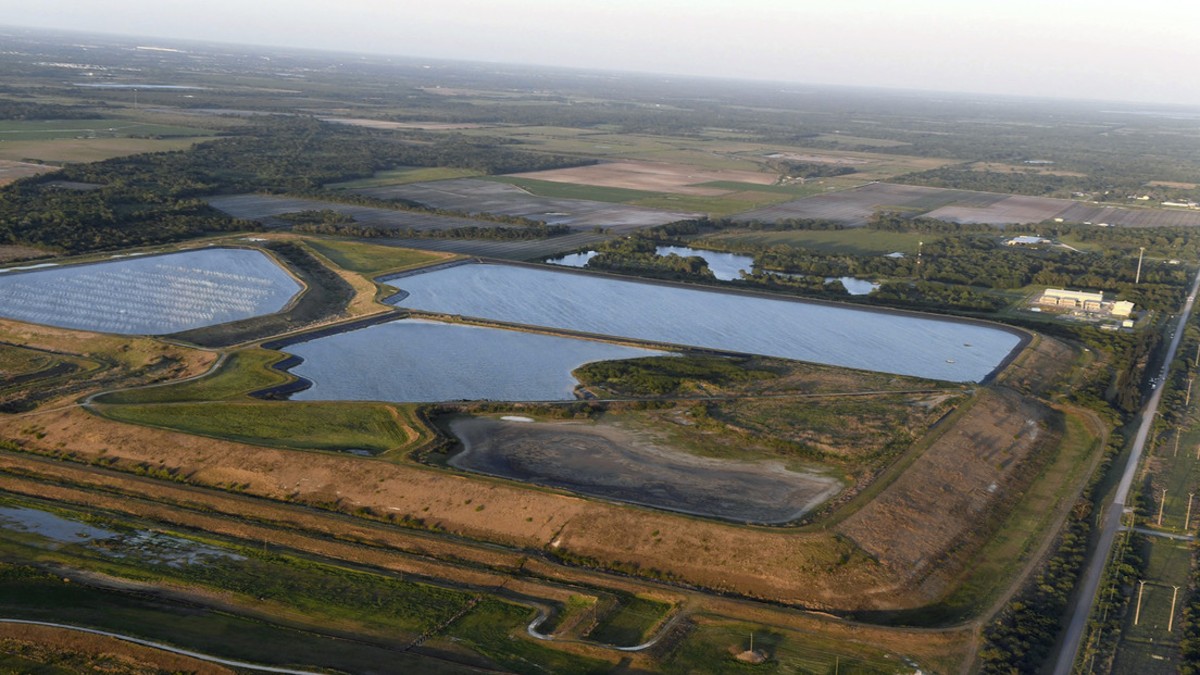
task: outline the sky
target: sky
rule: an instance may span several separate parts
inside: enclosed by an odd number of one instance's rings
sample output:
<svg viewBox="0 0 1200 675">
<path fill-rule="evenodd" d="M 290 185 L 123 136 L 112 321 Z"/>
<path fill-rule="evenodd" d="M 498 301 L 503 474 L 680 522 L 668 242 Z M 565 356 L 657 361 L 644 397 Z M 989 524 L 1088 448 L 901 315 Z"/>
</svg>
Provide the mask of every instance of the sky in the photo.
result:
<svg viewBox="0 0 1200 675">
<path fill-rule="evenodd" d="M 0 24 L 166 38 L 180 38 L 408 56 L 792 82 L 1048 97 L 1200 105 L 1200 88 L 1192 74 L 1200 60 L 1200 2 L 1185 0 L 692 0 L 77 0 L 0 0 Z"/>
</svg>

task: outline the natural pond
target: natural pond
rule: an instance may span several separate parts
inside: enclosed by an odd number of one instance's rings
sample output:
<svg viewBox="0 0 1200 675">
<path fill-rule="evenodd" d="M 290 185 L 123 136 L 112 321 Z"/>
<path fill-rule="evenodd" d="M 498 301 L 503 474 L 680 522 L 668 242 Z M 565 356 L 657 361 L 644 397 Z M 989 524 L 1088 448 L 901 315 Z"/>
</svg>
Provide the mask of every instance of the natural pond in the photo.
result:
<svg viewBox="0 0 1200 675">
<path fill-rule="evenodd" d="M 655 253 L 660 256 L 677 255 L 683 257 L 698 256 L 704 258 L 709 268 L 713 273 L 716 279 L 725 281 L 741 279 L 741 270 L 751 272 L 753 265 L 753 258 L 749 256 L 675 246 L 658 246 Z M 591 250 L 583 252 L 571 254 L 546 261 L 553 264 L 573 267 L 585 267 L 588 261 L 596 255 L 598 251 Z"/>
<path fill-rule="evenodd" d="M 312 382 L 314 386 L 291 396 L 295 400 L 364 400 L 406 402 L 430 402 L 460 400 L 527 401 L 532 400 L 573 400 L 576 381 L 570 373 L 583 364 L 595 361 L 663 355 L 659 352 L 594 341 L 475 326 L 404 319 L 326 336 L 288 346 L 284 350 L 304 360 L 289 371 Z"/>
<path fill-rule="evenodd" d="M 583 494 L 682 512 L 743 522 L 780 523 L 794 520 L 836 494 L 843 487 L 837 479 L 819 473 L 788 470 L 780 461 L 746 461 L 698 457 L 613 425 L 560 422 L 548 423 L 479 417 L 464 417 L 452 420 L 449 428 L 463 442 L 463 450 L 449 459 L 451 466 L 471 471 L 571 490 Z"/>
<path fill-rule="evenodd" d="M 60 266 L 0 275 L 0 317 L 66 328 L 121 334 L 168 334 L 280 311 L 302 288 L 300 284 L 263 252 L 249 249 L 209 248 L 162 255 L 120 258 L 93 264 Z"/>
<path fill-rule="evenodd" d="M 828 277 L 825 279 L 826 283 L 830 283 L 834 281 L 840 281 L 849 295 L 857 296 L 869 294 L 880 286 L 880 283 L 848 276 L 841 277 Z"/>
<path fill-rule="evenodd" d="M 692 288 L 676 285 L 623 280 L 579 273 L 500 264 L 466 264 L 392 278 L 387 282 L 409 294 L 392 302 L 405 307 L 428 311 L 730 351 L 759 354 L 839 366 L 952 381 L 982 381 L 1022 343 L 1019 332 L 961 320 Z"/>
</svg>

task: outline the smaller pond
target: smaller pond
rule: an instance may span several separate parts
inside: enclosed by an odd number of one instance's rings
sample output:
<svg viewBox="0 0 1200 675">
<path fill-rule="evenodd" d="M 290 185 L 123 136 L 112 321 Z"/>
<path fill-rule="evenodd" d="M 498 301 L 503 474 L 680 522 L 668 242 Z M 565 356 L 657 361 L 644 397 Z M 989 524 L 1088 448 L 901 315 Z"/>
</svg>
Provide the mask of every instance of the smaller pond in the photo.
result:
<svg viewBox="0 0 1200 675">
<path fill-rule="evenodd" d="M 826 284 L 839 280 L 847 291 L 849 295 L 855 296 L 866 295 L 880 287 L 879 283 L 868 280 L 847 276 L 842 277 L 825 277 Z"/>
<path fill-rule="evenodd" d="M 741 271 L 751 272 L 754 259 L 750 256 L 676 246 L 658 246 L 655 253 L 660 256 L 677 255 L 683 257 L 699 256 L 705 260 L 716 279 L 726 281 L 741 279 Z M 594 249 L 584 252 L 572 254 L 545 261 L 552 264 L 574 267 L 586 267 L 588 261 L 598 254 Z"/>
<path fill-rule="evenodd" d="M 293 400 L 360 400 L 406 402 L 430 402 L 464 400 L 530 401 L 573 400 L 577 382 L 570 373 L 581 365 L 596 361 L 654 356 L 666 353 L 595 341 L 476 326 L 404 319 L 321 337 L 284 348 L 304 361 L 289 371 L 312 382 L 313 386 L 292 396 Z"/>
<path fill-rule="evenodd" d="M 548 263 L 553 264 L 581 268 L 586 266 L 587 262 L 599 253 L 594 250 L 590 250 L 583 252 L 570 254 L 557 258 L 547 260 Z"/>
</svg>

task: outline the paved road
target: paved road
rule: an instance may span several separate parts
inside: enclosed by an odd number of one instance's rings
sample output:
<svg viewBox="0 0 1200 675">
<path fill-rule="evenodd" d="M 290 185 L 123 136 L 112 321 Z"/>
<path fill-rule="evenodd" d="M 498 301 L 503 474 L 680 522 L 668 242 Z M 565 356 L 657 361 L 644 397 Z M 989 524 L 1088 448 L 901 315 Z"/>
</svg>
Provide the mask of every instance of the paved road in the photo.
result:
<svg viewBox="0 0 1200 675">
<path fill-rule="evenodd" d="M 48 622 L 14 619 L 0 619 L 0 623 L 21 624 L 51 627 L 104 636 L 185 656 L 212 663 L 243 669 L 292 675 L 323 675 L 317 672 L 275 667 L 222 658 L 174 647 L 164 644 L 134 637 L 111 632 L 88 628 Z"/>
<path fill-rule="evenodd" d="M 1184 327 L 1193 310 L 1194 298 L 1200 290 L 1200 273 L 1198 273 L 1177 324 L 1158 378 L 1158 384 L 1144 407 L 1132 450 L 1114 498 L 1105 513 L 1096 549 L 1088 563 L 1075 605 L 1072 609 L 1066 633 L 1056 660 L 1054 675 L 1067 675 L 1071 673 L 1108 559 L 1121 524 L 1127 498 L 1138 469 L 1143 450 L 1161 399 L 1166 372 L 1173 360 L 1184 332 Z"/>
</svg>

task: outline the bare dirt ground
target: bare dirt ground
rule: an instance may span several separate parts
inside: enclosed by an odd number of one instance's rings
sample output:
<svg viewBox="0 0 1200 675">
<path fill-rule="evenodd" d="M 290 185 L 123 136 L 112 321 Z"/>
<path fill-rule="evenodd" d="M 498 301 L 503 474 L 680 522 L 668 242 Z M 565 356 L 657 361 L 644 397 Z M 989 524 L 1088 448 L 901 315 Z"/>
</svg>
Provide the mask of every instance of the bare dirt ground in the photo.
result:
<svg viewBox="0 0 1200 675">
<path fill-rule="evenodd" d="M 0 159 L 0 185 L 6 185 L 20 179 L 45 173 L 58 170 L 57 166 L 49 166 L 41 164 Z"/>
<path fill-rule="evenodd" d="M 1025 460 L 1053 434 L 1043 424 L 1051 413 L 1046 407 L 1006 390 L 985 390 L 971 412 L 935 440 L 887 489 L 837 526 L 837 530 L 857 542 L 865 552 L 885 566 L 900 573 L 906 584 L 915 586 L 959 567 L 949 562 L 956 548 L 974 539 L 1001 503 L 1001 497 L 1019 491 Z"/>
<path fill-rule="evenodd" d="M 225 667 L 184 656 L 134 644 L 113 638 L 42 626 L 15 624 L 0 624 L 0 653 L 15 655 L 35 662 L 51 664 L 67 661 L 89 669 L 85 672 L 100 672 L 135 675 L 169 672 L 185 672 L 200 675 L 232 675 L 235 671 Z"/>
<path fill-rule="evenodd" d="M 618 161 L 579 167 L 513 174 L 513 176 L 548 181 L 700 196 L 718 196 L 732 191 L 721 187 L 705 187 L 704 183 L 723 181 L 768 185 L 773 185 L 778 176 L 768 173 L 734 170 L 706 169 L 688 165 L 652 162 Z"/>
<path fill-rule="evenodd" d="M 26 246 L 16 245 L 0 245 L 0 263 L 5 263 L 13 261 L 46 256 L 47 252 L 42 250 Z"/>
<path fill-rule="evenodd" d="M 840 482 L 828 476 L 787 470 L 780 461 L 753 462 L 697 457 L 656 443 L 628 430 L 604 424 L 590 425 L 572 422 L 526 423 L 467 416 L 453 420 L 449 426 L 466 448 L 448 461 L 454 467 L 556 487 L 604 498 L 741 522 L 776 523 L 794 520 L 840 491 Z"/>
</svg>

